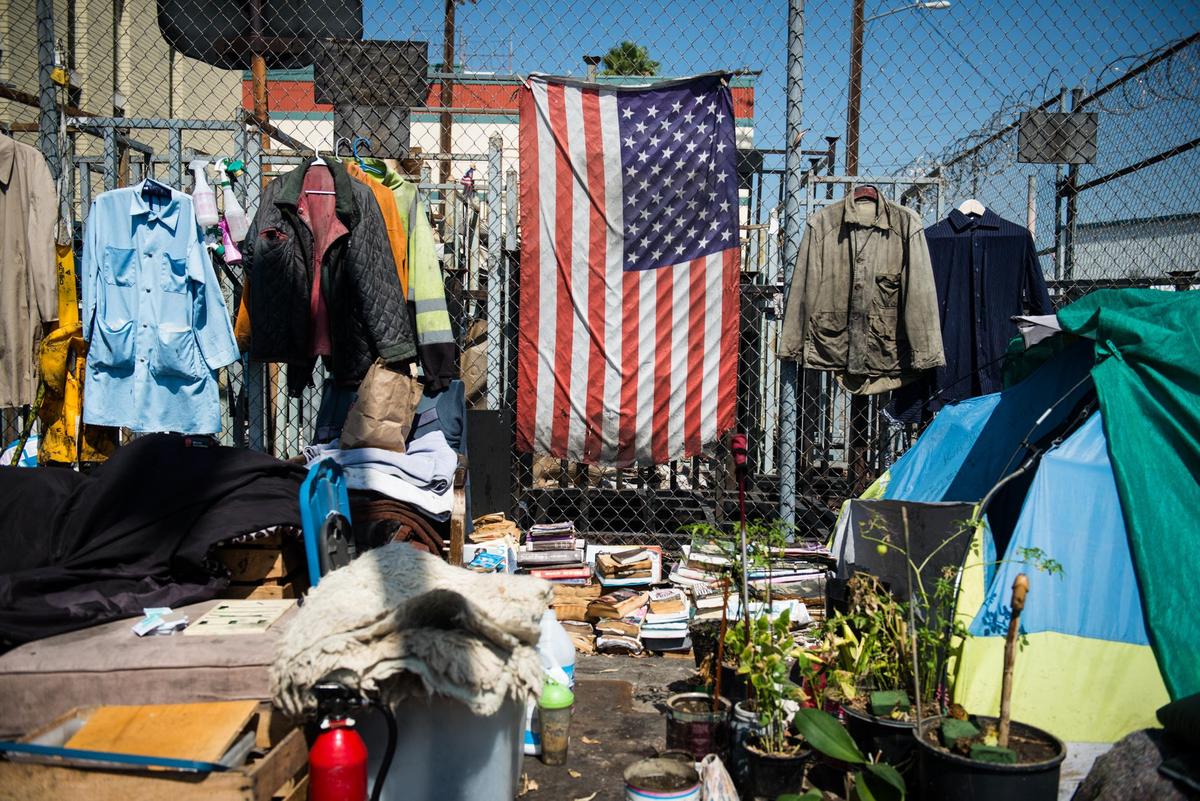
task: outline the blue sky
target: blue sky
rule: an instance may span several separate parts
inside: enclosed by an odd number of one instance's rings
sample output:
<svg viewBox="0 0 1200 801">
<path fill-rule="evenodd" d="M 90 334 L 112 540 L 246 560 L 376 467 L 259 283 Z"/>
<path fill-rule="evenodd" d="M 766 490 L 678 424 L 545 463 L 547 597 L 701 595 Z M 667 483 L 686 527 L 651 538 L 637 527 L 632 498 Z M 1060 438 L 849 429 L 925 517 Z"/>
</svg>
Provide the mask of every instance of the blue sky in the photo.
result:
<svg viewBox="0 0 1200 801">
<path fill-rule="evenodd" d="M 1089 89 L 1120 74 L 1136 57 L 1104 70 L 1113 60 L 1137 56 L 1200 29 L 1200 5 L 1191 0 L 1064 2 L 954 0 L 949 10 L 907 10 L 868 23 L 865 39 L 861 162 L 863 171 L 895 172 L 922 155 L 942 153 L 964 135 L 981 127 L 997 109 L 1035 104 L 1062 86 L 1082 85 Z M 724 68 L 762 69 L 756 92 L 756 143 L 762 147 L 782 147 L 784 136 L 786 3 L 781 1 L 744 3 L 601 0 L 564 2 L 499 3 L 483 0 L 458 8 L 459 30 L 469 68 L 508 71 L 510 58 L 514 72 L 583 73 L 582 55 L 601 52 L 625 38 L 647 45 L 665 74 L 679 75 Z M 850 2 L 810 2 L 806 15 L 804 112 L 807 148 L 823 145 L 822 135 L 844 135 Z M 1081 175 L 1098 175 L 1191 138 L 1200 126 L 1196 101 L 1163 103 L 1136 114 L 1124 114 L 1115 99 L 1101 123 L 1101 164 L 1081 170 Z M 440 58 L 441 0 L 399 4 L 392 0 L 366 0 L 367 36 L 427 39 L 432 61 Z M 1117 188 L 1121 204 L 1154 213 L 1200 204 L 1194 180 L 1185 197 L 1166 198 L 1135 181 Z M 1012 210 L 1024 204 L 1026 168 L 991 190 Z M 867 15 L 906 5 L 902 0 L 867 0 Z M 1097 189 L 1096 217 L 1117 201 Z M 1199 89 L 1195 54 L 1187 62 L 1193 89 Z M 1046 185 L 1052 181 L 1053 169 L 1032 168 Z M 1194 173 L 1198 159 L 1182 157 L 1189 169 Z"/>
</svg>

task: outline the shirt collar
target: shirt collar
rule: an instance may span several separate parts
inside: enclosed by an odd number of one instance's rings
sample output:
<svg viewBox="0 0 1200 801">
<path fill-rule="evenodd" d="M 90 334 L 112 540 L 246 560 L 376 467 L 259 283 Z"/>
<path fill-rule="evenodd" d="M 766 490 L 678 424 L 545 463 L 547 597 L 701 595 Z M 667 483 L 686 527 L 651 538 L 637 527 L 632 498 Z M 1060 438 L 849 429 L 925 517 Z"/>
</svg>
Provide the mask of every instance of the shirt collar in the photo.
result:
<svg viewBox="0 0 1200 801">
<path fill-rule="evenodd" d="M 333 178 L 335 197 L 335 212 L 340 221 L 350 230 L 356 229 L 360 219 L 360 214 L 353 192 L 353 183 L 344 165 L 336 159 L 322 159 Z M 278 178 L 279 191 L 274 202 L 278 206 L 298 207 L 300 195 L 303 189 L 305 175 L 314 162 L 310 160 Z"/>
<path fill-rule="evenodd" d="M 14 166 L 17 143 L 7 136 L 0 135 L 0 183 L 6 186 L 10 185 Z"/>
<path fill-rule="evenodd" d="M 954 208 L 948 216 L 948 220 L 956 232 L 962 232 L 971 228 L 978 228 L 999 229 L 1000 217 L 990 209 L 985 209 L 983 215 L 979 217 L 972 217 Z"/>
<path fill-rule="evenodd" d="M 180 202 L 176 192 L 172 192 L 171 200 L 164 206 L 152 206 L 143 196 L 142 189 L 144 182 L 132 187 L 131 216 L 145 216 L 148 225 L 157 222 L 169 229 L 173 235 L 177 229 L 180 212 Z"/>
<path fill-rule="evenodd" d="M 890 228 L 893 214 L 886 199 L 880 194 L 877 201 L 859 204 L 855 202 L 853 192 L 846 195 L 843 207 L 843 218 L 845 223 L 864 227 L 874 227 L 884 231 Z"/>
</svg>

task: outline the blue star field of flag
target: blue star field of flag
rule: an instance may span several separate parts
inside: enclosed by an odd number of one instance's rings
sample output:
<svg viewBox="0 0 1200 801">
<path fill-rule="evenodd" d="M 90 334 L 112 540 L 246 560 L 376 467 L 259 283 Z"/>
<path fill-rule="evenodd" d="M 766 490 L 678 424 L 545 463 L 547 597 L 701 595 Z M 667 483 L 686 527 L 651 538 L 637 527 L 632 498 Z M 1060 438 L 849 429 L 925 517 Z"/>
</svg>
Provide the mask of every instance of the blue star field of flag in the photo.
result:
<svg viewBox="0 0 1200 801">
<path fill-rule="evenodd" d="M 644 270 L 682 263 L 725 250 L 738 244 L 738 182 L 736 170 L 735 126 L 731 95 L 719 76 L 704 76 L 684 83 L 642 90 L 622 91 L 617 96 L 621 149 L 625 270 Z"/>
</svg>

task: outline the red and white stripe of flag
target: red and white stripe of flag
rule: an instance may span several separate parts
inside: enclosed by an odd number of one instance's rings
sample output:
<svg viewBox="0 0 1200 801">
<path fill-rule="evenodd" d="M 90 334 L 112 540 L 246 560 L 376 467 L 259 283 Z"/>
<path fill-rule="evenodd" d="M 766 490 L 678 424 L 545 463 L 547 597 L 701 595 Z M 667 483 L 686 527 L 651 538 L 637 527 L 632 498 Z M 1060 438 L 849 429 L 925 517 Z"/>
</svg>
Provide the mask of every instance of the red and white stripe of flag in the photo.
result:
<svg viewBox="0 0 1200 801">
<path fill-rule="evenodd" d="M 739 252 L 736 247 L 688 262 L 642 271 L 624 271 L 622 183 L 616 90 L 581 88 L 531 78 L 521 97 L 519 145 L 521 243 L 517 393 L 517 447 L 522 450 L 581 462 L 615 466 L 658 464 L 694 455 L 733 426 L 736 390 Z"/>
</svg>

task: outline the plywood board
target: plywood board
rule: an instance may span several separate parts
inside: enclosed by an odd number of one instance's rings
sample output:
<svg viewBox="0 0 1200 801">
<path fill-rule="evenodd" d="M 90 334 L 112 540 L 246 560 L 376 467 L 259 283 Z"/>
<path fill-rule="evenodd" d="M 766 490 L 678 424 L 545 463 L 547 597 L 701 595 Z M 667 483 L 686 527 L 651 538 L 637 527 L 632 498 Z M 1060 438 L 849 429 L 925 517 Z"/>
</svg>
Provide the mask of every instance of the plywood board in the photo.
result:
<svg viewBox="0 0 1200 801">
<path fill-rule="evenodd" d="M 303 569 L 306 563 L 302 549 L 294 545 L 290 545 L 282 549 L 268 549 L 247 547 L 227 548 L 218 549 L 214 553 L 230 571 L 232 582 L 257 582 L 269 579 L 281 579 Z"/>
<path fill-rule="evenodd" d="M 97 708 L 82 727 L 67 743 L 67 747 L 139 755 L 216 762 L 244 730 L 257 709 L 258 702 L 253 700 L 208 703 L 122 706 L 105 706 Z"/>
<path fill-rule="evenodd" d="M 278 581 L 269 581 L 259 584 L 231 584 L 221 593 L 221 597 L 229 599 L 272 600 L 291 599 L 300 597 L 308 587 L 307 582 L 301 579 L 286 579 Z"/>
<path fill-rule="evenodd" d="M 264 632 L 290 608 L 296 603 L 292 600 L 269 600 L 248 599 L 221 601 L 184 630 L 184 636 L 259 634 Z"/>
</svg>

